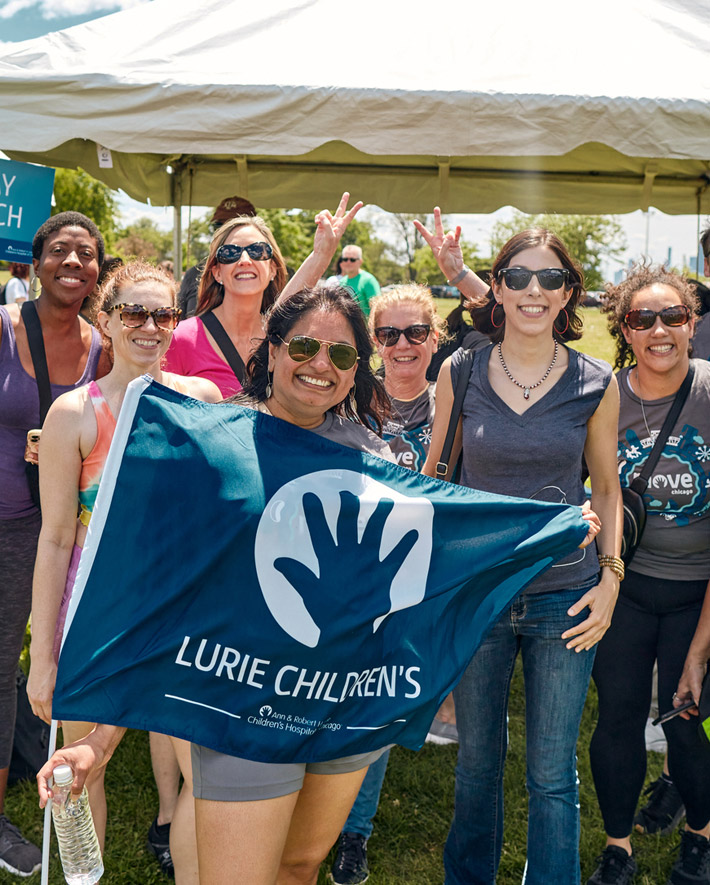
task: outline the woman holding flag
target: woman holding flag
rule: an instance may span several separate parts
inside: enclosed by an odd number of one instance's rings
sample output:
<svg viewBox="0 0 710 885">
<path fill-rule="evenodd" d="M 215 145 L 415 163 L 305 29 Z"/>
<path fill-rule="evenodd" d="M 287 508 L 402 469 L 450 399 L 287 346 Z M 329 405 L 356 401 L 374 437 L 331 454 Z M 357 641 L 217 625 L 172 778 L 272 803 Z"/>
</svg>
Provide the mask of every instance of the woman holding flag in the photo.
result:
<svg viewBox="0 0 710 885">
<path fill-rule="evenodd" d="M 104 340 L 104 347 L 112 354 L 113 366 L 108 376 L 60 396 L 50 409 L 42 432 L 39 461 L 43 520 L 38 546 L 33 585 L 31 660 L 28 693 L 34 713 L 49 723 L 52 718 L 52 700 L 64 623 L 104 464 L 127 387 L 132 380 L 147 373 L 164 385 L 206 402 L 217 402 L 222 398 L 216 386 L 206 379 L 177 376 L 160 368 L 181 312 L 175 306 L 175 283 L 161 270 L 137 260 L 114 270 L 102 286 L 95 320 Z M 106 821 L 106 804 L 102 769 L 88 781 L 90 800 L 99 839 L 103 846 Z M 62 722 L 65 744 L 85 736 L 94 726 L 85 722 Z M 189 812 L 185 839 L 189 839 L 192 816 Z M 187 743 L 182 766 L 189 771 Z M 77 501 L 81 512 L 77 520 Z"/>
<path fill-rule="evenodd" d="M 446 885 L 495 883 L 503 841 L 503 770 L 507 744 L 507 703 L 516 655 L 521 652 L 525 679 L 529 807 L 526 885 L 573 885 L 580 882 L 576 740 L 597 644 L 609 626 L 624 568 L 619 556 L 621 533 L 621 498 L 616 466 L 615 436 L 619 405 L 618 389 L 609 365 L 567 348 L 564 343 L 581 337 L 580 303 L 584 292 L 582 272 L 558 237 L 544 229 L 525 230 L 508 240 L 493 263 L 491 289 L 465 265 L 459 244 L 460 229 L 446 234 L 437 207 L 433 233 L 415 221 L 448 281 L 467 295 L 476 328 L 493 340 L 468 363 L 461 349 L 443 364 L 437 385 L 437 406 L 431 446 L 423 473 L 436 476 L 459 379 L 465 392 L 447 477 L 460 451 L 462 458 L 461 484 L 484 491 L 581 505 L 586 498 L 581 477 L 584 455 L 592 482 L 592 506 L 603 522 L 596 547 L 557 561 L 537 579 L 504 612 L 481 645 L 454 691 L 459 742 L 454 817 L 445 850 Z"/>
</svg>

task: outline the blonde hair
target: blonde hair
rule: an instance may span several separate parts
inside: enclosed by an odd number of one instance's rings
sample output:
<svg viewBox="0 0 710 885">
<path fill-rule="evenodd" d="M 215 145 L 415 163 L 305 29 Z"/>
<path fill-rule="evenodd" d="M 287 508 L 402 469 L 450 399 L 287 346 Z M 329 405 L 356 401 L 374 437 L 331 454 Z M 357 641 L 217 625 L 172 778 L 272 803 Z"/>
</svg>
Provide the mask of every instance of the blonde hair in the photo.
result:
<svg viewBox="0 0 710 885">
<path fill-rule="evenodd" d="M 389 308 L 398 306 L 413 305 L 421 309 L 425 322 L 429 324 L 432 330 L 438 334 L 440 344 L 447 339 L 447 329 L 445 321 L 438 314 L 434 300 L 428 287 L 415 283 L 410 283 L 395 286 L 372 299 L 370 306 L 369 326 L 372 336 L 377 326 L 380 315 Z"/>
</svg>

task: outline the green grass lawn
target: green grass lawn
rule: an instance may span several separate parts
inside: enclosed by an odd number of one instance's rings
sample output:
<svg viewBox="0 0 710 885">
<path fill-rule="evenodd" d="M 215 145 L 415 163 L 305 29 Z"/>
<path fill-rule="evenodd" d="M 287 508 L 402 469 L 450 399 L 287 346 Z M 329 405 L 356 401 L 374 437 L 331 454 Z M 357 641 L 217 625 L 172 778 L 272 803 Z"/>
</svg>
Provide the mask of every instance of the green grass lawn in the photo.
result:
<svg viewBox="0 0 710 885">
<path fill-rule="evenodd" d="M 393 750 L 369 849 L 372 885 L 432 885 L 443 882 L 442 852 L 452 812 L 456 748 L 427 746 L 417 753 L 397 748 Z M 151 772 L 147 735 L 134 732 L 127 735 L 108 768 L 106 777 L 109 811 L 104 881 L 108 885 L 149 885 L 166 881 L 145 848 L 146 831 L 157 809 L 157 798 Z M 505 781 L 506 829 L 498 885 L 520 883 L 525 861 L 527 798 L 525 786 L 524 703 L 520 666 L 514 676 L 510 708 L 510 743 Z M 582 826 L 581 849 L 583 883 L 596 866 L 594 860 L 604 845 L 604 835 L 589 768 L 588 747 L 596 719 L 596 692 L 591 688 L 584 713 L 578 750 Z M 663 885 L 674 861 L 678 837 L 636 836 L 633 841 L 639 866 L 638 885 Z M 34 785 L 27 783 L 9 789 L 6 811 L 27 836 L 41 843 L 43 818 L 38 809 Z M 596 309 L 585 310 L 585 335 L 579 344 L 579 349 L 611 361 L 613 350 L 604 319 Z M 649 780 L 658 777 L 663 757 L 652 752 L 649 756 Z M 49 882 L 59 885 L 63 880 L 55 848 Z M 17 879 L 0 870 L 0 885 L 16 883 Z M 439 304 L 444 317 L 456 304 L 446 299 Z M 324 864 L 318 885 L 325 885 L 328 866 Z M 40 881 L 38 874 L 29 881 Z"/>
</svg>

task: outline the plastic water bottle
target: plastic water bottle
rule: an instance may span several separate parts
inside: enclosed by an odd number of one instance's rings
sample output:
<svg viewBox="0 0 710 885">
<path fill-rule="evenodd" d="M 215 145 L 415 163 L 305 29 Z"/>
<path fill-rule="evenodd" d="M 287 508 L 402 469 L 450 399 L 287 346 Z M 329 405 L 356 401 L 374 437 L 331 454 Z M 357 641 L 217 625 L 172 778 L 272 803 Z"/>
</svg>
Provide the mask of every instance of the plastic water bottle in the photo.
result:
<svg viewBox="0 0 710 885">
<path fill-rule="evenodd" d="M 78 798 L 71 797 L 71 785 L 74 777 L 70 765 L 59 765 L 53 771 L 53 793 L 51 810 L 58 842 L 60 857 L 66 882 L 70 885 L 92 885 L 100 879 L 104 871 L 100 848 L 90 808 L 86 786 Z"/>
</svg>

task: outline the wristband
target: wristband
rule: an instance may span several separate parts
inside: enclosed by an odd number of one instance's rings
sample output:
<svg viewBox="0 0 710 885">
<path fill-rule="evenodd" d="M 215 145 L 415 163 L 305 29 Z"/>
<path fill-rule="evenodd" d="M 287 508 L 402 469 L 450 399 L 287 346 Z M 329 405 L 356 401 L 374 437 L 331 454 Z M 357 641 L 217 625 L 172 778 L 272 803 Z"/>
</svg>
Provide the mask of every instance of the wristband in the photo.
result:
<svg viewBox="0 0 710 885">
<path fill-rule="evenodd" d="M 598 559 L 600 567 L 608 567 L 618 576 L 620 583 L 625 578 L 625 567 L 622 559 L 621 558 L 609 555 L 599 555 Z"/>
<path fill-rule="evenodd" d="M 465 263 L 462 269 L 456 276 L 449 280 L 447 280 L 447 285 L 454 286 L 462 280 L 469 273 L 470 269 Z"/>
</svg>

